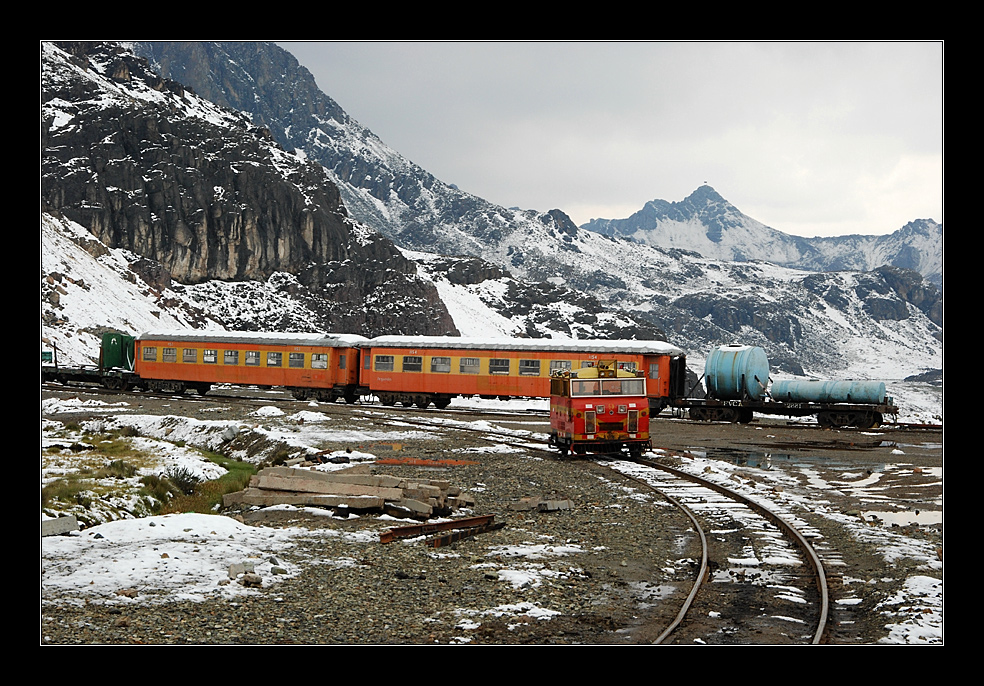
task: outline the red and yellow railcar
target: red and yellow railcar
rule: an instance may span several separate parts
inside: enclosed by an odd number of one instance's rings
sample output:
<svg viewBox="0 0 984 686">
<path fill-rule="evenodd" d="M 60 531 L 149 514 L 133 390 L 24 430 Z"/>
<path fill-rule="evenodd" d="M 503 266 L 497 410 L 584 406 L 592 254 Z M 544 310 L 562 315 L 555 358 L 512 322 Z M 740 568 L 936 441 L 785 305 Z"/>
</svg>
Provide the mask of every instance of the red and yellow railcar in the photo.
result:
<svg viewBox="0 0 984 686">
<path fill-rule="evenodd" d="M 179 332 L 146 332 L 136 337 L 135 370 L 144 386 L 152 390 L 180 393 L 189 388 L 205 393 L 217 383 L 287 387 L 297 399 L 315 398 L 332 401 L 341 398 L 353 403 L 358 398 L 359 346 L 368 339 L 351 335 L 291 334 L 244 332 L 183 331 Z"/>
<path fill-rule="evenodd" d="M 650 430 L 650 410 L 643 371 L 631 372 L 623 368 L 614 360 L 607 360 L 592 368 L 558 372 L 551 377 L 550 414 L 551 423 L 550 443 L 565 455 L 569 452 L 580 454 L 588 452 L 607 454 L 619 453 L 627 449 L 631 456 L 639 457 L 645 449 L 651 449 Z"/>
<path fill-rule="evenodd" d="M 682 350 L 664 342 L 536 339 L 477 339 L 450 337 L 424 337 L 382 336 L 367 341 L 362 351 L 361 386 L 376 395 L 385 406 L 395 404 L 446 407 L 454 396 L 513 397 L 549 397 L 551 373 L 558 370 L 572 371 L 596 366 L 600 360 L 615 357 L 623 369 L 642 373 L 645 396 L 657 411 L 682 389 L 684 381 L 685 357 Z"/>
</svg>

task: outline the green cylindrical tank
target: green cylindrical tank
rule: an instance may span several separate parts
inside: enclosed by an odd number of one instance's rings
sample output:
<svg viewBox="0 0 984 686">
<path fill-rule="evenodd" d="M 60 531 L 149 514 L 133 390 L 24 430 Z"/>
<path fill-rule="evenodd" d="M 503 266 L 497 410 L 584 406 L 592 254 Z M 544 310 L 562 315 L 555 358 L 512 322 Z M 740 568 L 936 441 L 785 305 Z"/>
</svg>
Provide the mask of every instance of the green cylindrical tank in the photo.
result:
<svg viewBox="0 0 984 686">
<path fill-rule="evenodd" d="M 705 382 L 709 397 L 720 400 L 761 399 L 764 395 L 769 382 L 769 362 L 765 352 L 762 348 L 751 346 L 730 345 L 712 348 L 705 363 Z"/>
<path fill-rule="evenodd" d="M 886 387 L 883 382 L 867 381 L 832 381 L 810 380 L 785 380 L 773 382 L 771 394 L 774 400 L 792 402 L 843 403 L 874 404 L 882 404 L 886 402 Z"/>
<path fill-rule="evenodd" d="M 134 365 L 134 337 L 116 332 L 118 333 L 104 333 L 102 337 L 102 343 L 100 355 L 100 368 L 105 369 L 115 368 L 133 371 Z"/>
</svg>

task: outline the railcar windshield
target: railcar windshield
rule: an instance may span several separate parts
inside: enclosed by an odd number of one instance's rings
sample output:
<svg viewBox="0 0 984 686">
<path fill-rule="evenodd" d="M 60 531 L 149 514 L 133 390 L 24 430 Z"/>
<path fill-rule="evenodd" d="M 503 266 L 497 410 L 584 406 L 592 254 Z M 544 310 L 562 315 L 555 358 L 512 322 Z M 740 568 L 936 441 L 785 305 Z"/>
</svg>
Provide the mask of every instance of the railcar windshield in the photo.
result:
<svg viewBox="0 0 984 686">
<path fill-rule="evenodd" d="M 581 380 L 575 379 L 571 381 L 571 397 L 599 396 L 641 396 L 646 394 L 645 379 L 641 378 L 622 378 L 618 379 L 603 379 Z"/>
</svg>

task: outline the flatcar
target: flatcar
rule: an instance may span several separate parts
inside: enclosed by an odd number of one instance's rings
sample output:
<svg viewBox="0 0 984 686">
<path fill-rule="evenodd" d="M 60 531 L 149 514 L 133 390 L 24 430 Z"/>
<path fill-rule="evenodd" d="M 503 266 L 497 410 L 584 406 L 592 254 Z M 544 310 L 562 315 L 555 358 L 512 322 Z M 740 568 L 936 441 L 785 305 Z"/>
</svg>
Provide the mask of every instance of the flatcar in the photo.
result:
<svg viewBox="0 0 984 686">
<path fill-rule="evenodd" d="M 898 415 L 898 408 L 887 394 L 884 382 L 869 381 L 771 381 L 769 361 L 764 350 L 755 346 L 728 345 L 712 348 L 706 360 L 704 378 L 706 398 L 698 399 L 685 395 L 676 397 L 671 404 L 678 408 L 686 408 L 691 419 L 702 421 L 724 421 L 746 423 L 752 421 L 755 413 L 795 417 L 816 416 L 819 425 L 826 428 L 845 427 L 868 429 L 879 426 L 885 415 Z"/>
<path fill-rule="evenodd" d="M 685 381 L 685 355 L 681 349 L 661 341 L 622 341 L 531 339 L 494 339 L 412 336 L 383 336 L 369 340 L 362 349 L 361 387 L 376 395 L 382 404 L 426 407 L 433 403 L 438 408 L 446 408 L 454 396 L 481 396 L 489 398 L 536 397 L 547 398 L 550 394 L 550 375 L 555 371 L 596 367 L 600 360 L 616 357 L 623 369 L 642 372 L 645 394 L 656 413 L 675 396 L 682 394 Z"/>
<path fill-rule="evenodd" d="M 646 394 L 645 372 L 628 370 L 614 360 L 605 360 L 594 367 L 575 370 L 558 370 L 551 376 L 550 415 L 550 445 L 559 449 L 562 455 L 587 453 L 616 454 L 626 450 L 635 458 L 651 447 L 649 399 Z"/>
<path fill-rule="evenodd" d="M 278 334 L 251 332 L 162 331 L 143 333 L 135 338 L 134 370 L 139 377 L 141 385 L 151 390 L 180 393 L 191 388 L 204 395 L 216 383 L 285 387 L 298 399 L 344 400 L 354 403 L 358 396 L 359 346 L 368 340 L 361 336 L 312 334 Z"/>
</svg>

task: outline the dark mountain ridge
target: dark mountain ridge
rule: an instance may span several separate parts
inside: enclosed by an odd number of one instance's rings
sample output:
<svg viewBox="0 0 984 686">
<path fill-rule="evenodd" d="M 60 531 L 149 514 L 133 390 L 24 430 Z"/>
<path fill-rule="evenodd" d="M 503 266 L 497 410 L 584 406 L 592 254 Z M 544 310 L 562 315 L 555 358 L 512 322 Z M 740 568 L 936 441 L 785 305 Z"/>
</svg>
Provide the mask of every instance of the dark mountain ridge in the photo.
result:
<svg viewBox="0 0 984 686">
<path fill-rule="evenodd" d="M 44 44 L 42 65 L 42 208 L 85 226 L 108 247 L 123 248 L 160 263 L 172 279 L 188 284 L 212 280 L 266 279 L 278 272 L 294 273 L 319 306 L 331 305 L 312 319 L 328 330 L 367 333 L 426 331 L 437 334 L 455 333 L 455 326 L 432 284 L 417 277 L 416 268 L 389 240 L 348 217 L 337 189 L 320 166 L 284 152 L 272 139 L 268 130 L 253 124 L 246 115 L 215 106 L 179 84 L 152 71 L 145 60 L 112 43 Z M 402 323 L 364 306 L 381 295 L 403 305 Z"/>
</svg>

